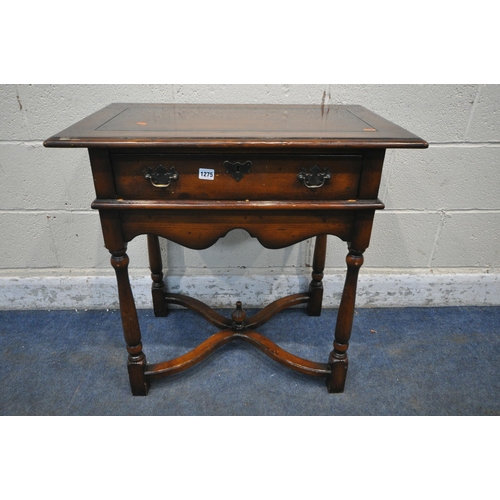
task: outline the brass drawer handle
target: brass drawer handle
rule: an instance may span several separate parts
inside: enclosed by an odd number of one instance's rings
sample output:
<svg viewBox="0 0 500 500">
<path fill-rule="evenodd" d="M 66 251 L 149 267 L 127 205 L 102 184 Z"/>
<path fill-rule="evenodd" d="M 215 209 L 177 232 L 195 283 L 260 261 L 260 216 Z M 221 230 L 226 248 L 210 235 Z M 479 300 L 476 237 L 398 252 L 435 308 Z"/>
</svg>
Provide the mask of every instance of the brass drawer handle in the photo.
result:
<svg viewBox="0 0 500 500">
<path fill-rule="evenodd" d="M 326 168 L 322 171 L 316 164 L 310 170 L 308 173 L 307 169 L 303 168 L 297 177 L 307 188 L 311 189 L 315 189 L 319 188 L 323 186 L 327 180 L 331 178 L 331 174 Z"/>
<path fill-rule="evenodd" d="M 159 188 L 164 188 L 170 186 L 171 182 L 176 180 L 180 177 L 178 173 L 173 166 L 169 170 L 160 164 L 157 168 L 149 167 L 148 168 L 144 178 L 148 179 L 153 186 Z"/>
</svg>

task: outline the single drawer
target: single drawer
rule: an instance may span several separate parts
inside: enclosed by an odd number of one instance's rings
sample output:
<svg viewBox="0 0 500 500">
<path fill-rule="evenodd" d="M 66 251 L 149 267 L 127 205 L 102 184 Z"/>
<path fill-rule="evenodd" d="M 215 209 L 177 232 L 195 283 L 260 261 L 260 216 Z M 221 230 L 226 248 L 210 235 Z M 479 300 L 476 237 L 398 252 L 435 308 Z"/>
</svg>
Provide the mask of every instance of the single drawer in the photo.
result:
<svg viewBox="0 0 500 500">
<path fill-rule="evenodd" d="M 117 197 L 125 199 L 160 200 L 287 200 L 353 199 L 357 197 L 363 155 L 337 154 L 333 155 L 239 154 L 133 154 L 111 154 Z"/>
</svg>

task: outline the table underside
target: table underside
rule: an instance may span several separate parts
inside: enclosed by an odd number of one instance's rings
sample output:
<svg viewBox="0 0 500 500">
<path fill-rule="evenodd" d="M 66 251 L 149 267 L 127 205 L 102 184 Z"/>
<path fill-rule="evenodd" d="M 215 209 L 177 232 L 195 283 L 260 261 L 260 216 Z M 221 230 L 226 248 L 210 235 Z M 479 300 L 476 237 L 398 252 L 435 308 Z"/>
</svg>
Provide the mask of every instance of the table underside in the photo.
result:
<svg viewBox="0 0 500 500">
<path fill-rule="evenodd" d="M 95 200 L 93 207 L 99 209 L 106 243 L 112 254 L 112 263 L 117 273 L 122 319 L 129 352 L 129 369 L 133 394 L 147 395 L 150 380 L 179 373 L 200 363 L 222 346 L 234 340 L 245 341 L 253 345 L 277 362 L 293 370 L 307 375 L 325 377 L 330 392 L 343 392 L 347 364 L 347 347 L 352 324 L 357 276 L 370 235 L 375 210 L 383 208 L 383 204 L 378 200 L 311 203 L 283 202 L 279 203 L 253 202 L 249 204 L 230 202 L 206 202 L 201 210 L 199 202 L 169 204 L 155 201 L 141 201 Z M 315 236 L 316 242 L 311 282 L 308 291 L 294 294 L 276 300 L 248 319 L 240 301 L 235 301 L 236 307 L 230 318 L 222 316 L 206 304 L 195 298 L 168 292 L 164 281 L 159 236 L 196 250 L 208 248 L 232 229 L 244 229 L 267 248 L 283 248 Z M 127 272 L 126 242 L 144 234 L 148 235 L 148 249 L 153 282 L 152 289 L 155 316 L 168 315 L 168 304 L 189 308 L 220 329 L 186 354 L 163 362 L 148 364 L 142 349 L 141 336 Z M 306 305 L 309 316 L 320 316 L 323 291 L 322 279 L 325 264 L 327 235 L 334 235 L 347 242 L 349 247 L 347 259 L 348 268 L 345 287 L 338 313 L 336 343 L 328 361 L 323 363 L 301 358 L 285 350 L 257 331 L 259 327 L 284 309 L 300 305 Z M 119 227 L 125 248 L 113 250 L 113 233 L 111 227 Z M 141 381 L 134 384 L 133 378 Z"/>
</svg>

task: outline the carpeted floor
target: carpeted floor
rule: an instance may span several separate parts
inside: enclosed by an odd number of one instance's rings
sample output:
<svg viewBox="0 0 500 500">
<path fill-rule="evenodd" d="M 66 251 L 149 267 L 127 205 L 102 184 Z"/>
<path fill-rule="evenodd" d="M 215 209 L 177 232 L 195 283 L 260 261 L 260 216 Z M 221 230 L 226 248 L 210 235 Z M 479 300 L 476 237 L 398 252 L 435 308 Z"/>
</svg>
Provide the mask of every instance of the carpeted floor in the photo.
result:
<svg viewBox="0 0 500 500">
<path fill-rule="evenodd" d="M 356 311 L 349 353 L 349 369 L 345 393 L 328 395 L 323 378 L 311 378 L 282 367 L 249 344 L 234 341 L 220 349 L 203 363 L 181 374 L 153 381 L 149 395 L 145 397 L 133 397 L 130 392 L 126 367 L 126 354 L 118 311 L 0 311 L 0 343 L 3 361 L 0 367 L 0 415 L 391 415 L 500 415 L 500 307 L 470 308 L 451 308 L 360 309 Z M 217 329 L 191 311 L 176 309 L 166 318 L 155 318 L 150 310 L 139 310 L 144 347 L 149 363 L 172 358 L 190 350 Z M 309 318 L 301 308 L 282 312 L 258 330 L 288 351 L 311 360 L 326 362 L 331 348 L 336 310 L 324 310 L 320 318 Z"/>
</svg>

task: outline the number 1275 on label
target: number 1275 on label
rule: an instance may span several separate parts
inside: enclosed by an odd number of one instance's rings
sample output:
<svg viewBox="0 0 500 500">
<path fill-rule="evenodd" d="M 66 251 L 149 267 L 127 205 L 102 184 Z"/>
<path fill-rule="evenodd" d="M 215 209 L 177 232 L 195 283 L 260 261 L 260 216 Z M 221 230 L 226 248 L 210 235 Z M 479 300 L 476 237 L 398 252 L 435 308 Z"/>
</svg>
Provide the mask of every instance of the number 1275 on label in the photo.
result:
<svg viewBox="0 0 500 500">
<path fill-rule="evenodd" d="M 214 180 L 215 175 L 215 171 L 212 169 L 206 169 L 200 168 L 199 171 L 199 179 L 206 180 Z"/>
</svg>

